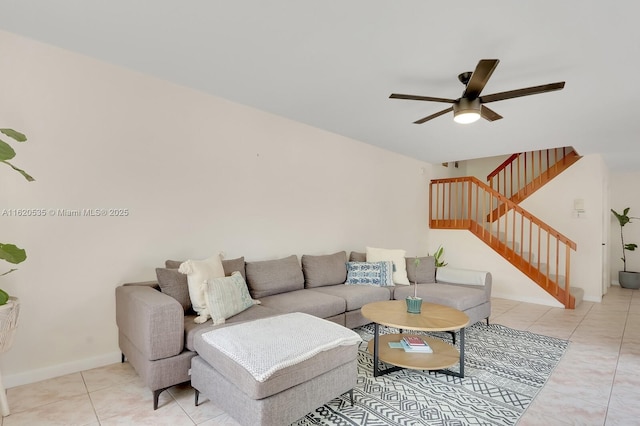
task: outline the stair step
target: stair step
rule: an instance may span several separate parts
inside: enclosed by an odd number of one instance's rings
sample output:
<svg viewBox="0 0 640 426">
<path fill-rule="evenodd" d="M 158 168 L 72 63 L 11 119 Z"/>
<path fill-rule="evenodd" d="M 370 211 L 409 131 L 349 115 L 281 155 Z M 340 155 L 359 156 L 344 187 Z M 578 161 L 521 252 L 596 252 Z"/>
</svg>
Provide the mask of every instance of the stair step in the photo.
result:
<svg viewBox="0 0 640 426">
<path fill-rule="evenodd" d="M 581 288 L 571 286 L 569 292 L 575 299 L 575 308 L 582 302 L 584 295 L 584 290 Z M 560 288 L 565 289 L 566 279 L 565 275 L 557 275 L 557 284 Z M 547 265 L 541 262 L 540 267 L 540 271 L 546 274 Z M 556 276 L 552 274 L 549 278 L 555 280 Z"/>
<path fill-rule="evenodd" d="M 570 293 L 575 299 L 575 305 L 573 305 L 577 308 L 583 300 L 584 295 L 584 291 L 582 288 L 576 287 L 571 287 L 570 289 Z"/>
</svg>

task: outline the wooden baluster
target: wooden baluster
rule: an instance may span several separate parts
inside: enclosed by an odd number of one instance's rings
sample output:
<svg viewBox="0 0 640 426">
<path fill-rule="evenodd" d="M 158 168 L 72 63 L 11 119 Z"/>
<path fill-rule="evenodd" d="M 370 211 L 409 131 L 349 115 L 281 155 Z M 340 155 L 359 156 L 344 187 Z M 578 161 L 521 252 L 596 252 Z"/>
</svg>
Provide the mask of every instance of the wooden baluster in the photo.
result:
<svg viewBox="0 0 640 426">
<path fill-rule="evenodd" d="M 555 236 L 556 240 L 556 261 L 555 270 L 556 294 L 558 294 L 559 276 L 559 256 L 560 258 L 559 249 L 559 244 L 560 242 L 557 236 Z"/>
<path fill-rule="evenodd" d="M 547 270 L 545 274 L 546 278 L 546 287 L 548 288 L 549 283 L 550 267 L 551 269 L 550 262 L 550 237 L 549 232 L 545 230 L 547 235 L 546 239 L 547 243 L 546 252 L 546 260 Z"/>
<path fill-rule="evenodd" d="M 565 307 L 571 309 L 575 308 L 575 302 L 571 304 L 570 285 L 570 249 L 569 244 L 565 245 L 566 249 L 565 260 L 565 304 L 564 302 Z"/>
</svg>

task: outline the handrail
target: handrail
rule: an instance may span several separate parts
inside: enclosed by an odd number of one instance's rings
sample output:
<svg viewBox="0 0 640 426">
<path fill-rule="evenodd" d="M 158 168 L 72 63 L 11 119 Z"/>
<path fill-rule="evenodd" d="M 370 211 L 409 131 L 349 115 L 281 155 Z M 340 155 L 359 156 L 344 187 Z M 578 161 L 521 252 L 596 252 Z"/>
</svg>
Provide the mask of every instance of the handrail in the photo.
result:
<svg viewBox="0 0 640 426">
<path fill-rule="evenodd" d="M 430 224 L 431 228 L 468 229 L 485 242 L 567 307 L 572 307 L 575 300 L 569 293 L 570 259 L 570 251 L 578 249 L 576 243 L 569 238 L 485 183 L 474 177 L 457 177 L 432 180 L 430 186 Z M 505 211 L 496 218 L 495 208 L 500 204 L 505 205 Z M 567 247 L 563 254 L 562 246 Z M 561 280 L 565 280 L 563 289 Z M 563 268 L 564 274 L 559 273 Z"/>
<path fill-rule="evenodd" d="M 487 181 L 490 181 L 492 177 L 493 177 L 499 173 L 515 160 L 519 156 L 523 153 L 514 153 L 502 163 L 493 171 L 487 176 Z"/>
<path fill-rule="evenodd" d="M 490 187 L 497 190 L 505 195 L 509 198 L 516 196 L 520 196 L 520 200 L 525 198 L 530 191 L 530 185 L 534 182 L 542 183 L 545 175 L 549 170 L 556 169 L 562 163 L 566 163 L 568 156 L 572 153 L 576 155 L 575 150 L 571 147 L 563 147 L 559 148 L 553 148 L 536 151 L 530 151 L 517 153 L 513 154 L 502 163 L 486 177 Z"/>
</svg>

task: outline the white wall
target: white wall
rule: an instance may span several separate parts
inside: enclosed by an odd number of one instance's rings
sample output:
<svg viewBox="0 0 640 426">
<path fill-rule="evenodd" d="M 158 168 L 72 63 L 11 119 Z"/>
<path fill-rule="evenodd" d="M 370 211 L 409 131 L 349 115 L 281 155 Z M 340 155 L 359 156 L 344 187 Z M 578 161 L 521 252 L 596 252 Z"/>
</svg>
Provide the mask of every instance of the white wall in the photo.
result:
<svg viewBox="0 0 640 426">
<path fill-rule="evenodd" d="M 426 253 L 428 188 L 433 166 L 330 133 L 6 33 L 0 32 L 0 56 L 4 75 L 0 81 L 0 127 L 13 127 L 26 133 L 30 140 L 19 148 L 15 163 L 30 172 L 38 181 L 29 184 L 8 168 L 2 168 L 1 209 L 129 209 L 127 217 L 63 217 L 49 213 L 44 217 L 2 217 L 1 241 L 16 243 L 27 249 L 29 259 L 14 273 L 2 278 L 1 287 L 22 300 L 20 325 L 13 349 L 2 356 L 1 368 L 8 387 L 119 361 L 115 317 L 114 288 L 123 282 L 155 279 L 154 269 L 168 259 L 203 258 L 224 249 L 228 258 L 243 256 L 250 261 L 296 254 L 321 254 L 344 250 L 364 250 L 366 245 L 405 249 L 411 254 Z"/>
<path fill-rule="evenodd" d="M 593 154 L 585 156 L 531 196 L 522 202 L 521 206 L 578 244 L 577 251 L 571 253 L 571 285 L 584 289 L 584 300 L 600 301 L 602 295 L 604 259 L 603 243 L 608 239 L 603 224 L 603 215 L 607 210 L 608 198 L 604 183 L 607 177 L 608 171 L 600 155 Z M 586 212 L 578 216 L 574 212 L 574 199 L 583 199 Z"/>
</svg>

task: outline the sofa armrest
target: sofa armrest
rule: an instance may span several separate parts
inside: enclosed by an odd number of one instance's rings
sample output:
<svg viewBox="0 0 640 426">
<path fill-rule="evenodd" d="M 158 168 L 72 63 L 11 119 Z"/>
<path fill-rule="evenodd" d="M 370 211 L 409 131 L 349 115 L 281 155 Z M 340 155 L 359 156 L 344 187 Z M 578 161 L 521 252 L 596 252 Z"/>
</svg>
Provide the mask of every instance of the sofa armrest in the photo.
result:
<svg viewBox="0 0 640 426">
<path fill-rule="evenodd" d="M 481 288 L 484 290 L 487 300 L 490 300 L 491 296 L 492 282 L 492 276 L 490 272 L 486 271 L 478 271 L 452 268 L 449 267 L 445 268 L 439 268 L 436 274 L 436 282 L 447 284 L 459 285 L 477 289 Z"/>
<path fill-rule="evenodd" d="M 182 352 L 184 345 L 184 310 L 178 301 L 148 285 L 130 285 L 116 287 L 116 322 L 120 332 L 126 336 L 148 360 L 156 360 L 174 356 Z"/>
</svg>

